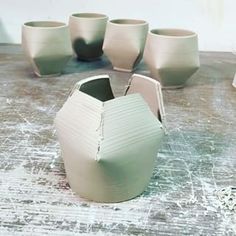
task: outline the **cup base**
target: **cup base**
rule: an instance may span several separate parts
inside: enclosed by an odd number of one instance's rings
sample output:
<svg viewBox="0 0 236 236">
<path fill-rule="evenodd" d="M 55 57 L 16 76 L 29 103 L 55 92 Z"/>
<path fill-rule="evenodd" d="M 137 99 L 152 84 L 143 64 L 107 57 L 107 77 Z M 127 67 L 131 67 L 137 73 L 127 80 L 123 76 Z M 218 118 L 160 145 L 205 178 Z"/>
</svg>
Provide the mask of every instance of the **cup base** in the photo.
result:
<svg viewBox="0 0 236 236">
<path fill-rule="evenodd" d="M 168 84 L 167 82 L 165 86 L 162 82 L 162 81 L 159 76 L 158 76 L 151 74 L 150 77 L 160 82 L 161 86 L 162 89 L 166 90 L 170 90 L 179 89 L 185 87 L 185 83 L 179 84 L 175 84 L 171 85 L 171 83 Z"/>
<path fill-rule="evenodd" d="M 91 62 L 96 61 L 101 59 L 101 56 L 96 57 L 92 58 L 78 57 L 79 56 L 76 57 L 78 61 Z"/>
<path fill-rule="evenodd" d="M 41 78 L 45 78 L 56 77 L 61 75 L 61 73 L 50 74 L 46 75 L 41 75 L 40 73 L 36 72 L 34 72 L 37 76 Z"/>
<path fill-rule="evenodd" d="M 113 67 L 114 70 L 125 72 L 133 72 L 133 69 L 128 69 L 116 67 Z"/>
<path fill-rule="evenodd" d="M 174 89 L 172 90 L 176 89 L 179 89 L 184 87 L 185 86 L 183 83 L 182 85 L 178 85 L 168 86 L 163 86 L 162 84 L 162 89 L 167 90 L 169 90 Z"/>
</svg>

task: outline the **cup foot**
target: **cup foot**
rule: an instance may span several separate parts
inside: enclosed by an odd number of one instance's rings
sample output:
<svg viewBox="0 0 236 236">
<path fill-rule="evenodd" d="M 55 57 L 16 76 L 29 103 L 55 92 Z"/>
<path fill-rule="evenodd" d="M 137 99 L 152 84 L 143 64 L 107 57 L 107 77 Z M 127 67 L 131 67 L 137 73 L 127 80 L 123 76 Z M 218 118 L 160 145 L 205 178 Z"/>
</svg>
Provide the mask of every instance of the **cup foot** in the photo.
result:
<svg viewBox="0 0 236 236">
<path fill-rule="evenodd" d="M 36 72 L 34 72 L 37 76 L 41 78 L 45 78 L 56 77 L 61 75 L 61 73 L 50 74 L 46 75 L 41 75 L 40 73 Z"/>
<path fill-rule="evenodd" d="M 184 87 L 184 84 L 180 85 L 166 86 L 162 85 L 162 89 L 168 90 L 167 89 L 169 90 L 174 89 L 179 89 Z"/>
<path fill-rule="evenodd" d="M 132 69 L 128 69 L 116 67 L 113 67 L 114 70 L 125 72 L 131 72 L 134 70 Z"/>
<path fill-rule="evenodd" d="M 96 57 L 92 58 L 78 57 L 77 55 L 77 60 L 87 62 L 91 62 L 96 61 L 101 59 L 101 56 Z"/>
<path fill-rule="evenodd" d="M 161 81 L 160 77 L 156 76 L 152 74 L 151 73 L 151 78 L 152 78 L 160 82 L 162 89 L 168 90 L 175 89 L 179 89 L 184 87 L 185 85 L 185 83 L 179 84 L 174 84 L 172 86 L 170 82 L 168 86 L 167 84 L 169 83 L 166 83 L 166 85 L 163 85 L 162 80 Z"/>
</svg>

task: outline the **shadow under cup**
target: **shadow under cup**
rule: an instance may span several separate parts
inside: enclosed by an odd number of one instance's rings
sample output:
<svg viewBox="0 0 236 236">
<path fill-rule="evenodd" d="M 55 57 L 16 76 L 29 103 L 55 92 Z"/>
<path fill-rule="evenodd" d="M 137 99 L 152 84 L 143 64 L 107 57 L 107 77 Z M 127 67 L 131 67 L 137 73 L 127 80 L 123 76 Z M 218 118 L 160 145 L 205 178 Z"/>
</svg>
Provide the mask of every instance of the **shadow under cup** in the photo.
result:
<svg viewBox="0 0 236 236">
<path fill-rule="evenodd" d="M 151 76 L 156 79 L 159 80 L 164 88 L 179 88 L 184 86 L 186 82 L 198 69 L 200 65 L 199 60 L 198 43 L 198 39 L 197 34 L 193 32 L 188 30 L 176 29 L 154 29 L 149 32 L 144 52 L 144 59 L 151 73 Z"/>
<path fill-rule="evenodd" d="M 56 76 L 62 73 L 62 71 L 72 55 L 72 51 L 68 27 L 65 23 L 53 21 L 34 21 L 25 23 L 22 27 L 22 46 L 24 50 L 25 54 L 29 60 L 33 68 L 36 75 L 40 77 L 47 77 Z"/>
</svg>

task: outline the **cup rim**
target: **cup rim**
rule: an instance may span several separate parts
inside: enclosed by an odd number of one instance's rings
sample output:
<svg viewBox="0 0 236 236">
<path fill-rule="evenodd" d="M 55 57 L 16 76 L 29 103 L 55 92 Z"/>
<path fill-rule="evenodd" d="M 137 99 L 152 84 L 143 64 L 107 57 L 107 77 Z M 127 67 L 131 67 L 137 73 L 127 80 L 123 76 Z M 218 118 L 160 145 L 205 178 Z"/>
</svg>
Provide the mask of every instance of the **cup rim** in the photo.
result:
<svg viewBox="0 0 236 236">
<path fill-rule="evenodd" d="M 39 29 L 57 29 L 67 27 L 66 23 L 58 21 L 28 21 L 30 22 L 26 22 L 22 25 L 25 27 Z"/>
<path fill-rule="evenodd" d="M 135 26 L 148 25 L 148 22 L 144 20 L 137 19 L 125 18 L 119 18 L 117 19 L 113 19 L 109 21 L 109 23 L 119 26 Z"/>
<path fill-rule="evenodd" d="M 80 13 L 74 13 L 69 17 L 72 17 L 78 19 L 94 20 L 101 19 L 108 19 L 108 16 L 104 14 L 100 13 L 87 12 L 84 12 Z"/>
<path fill-rule="evenodd" d="M 157 37 L 170 38 L 191 38 L 197 36 L 197 34 L 193 31 L 185 29 L 175 28 L 154 28 L 156 29 L 152 29 L 148 32 L 152 35 Z M 168 32 L 170 33 L 167 33 Z"/>
</svg>

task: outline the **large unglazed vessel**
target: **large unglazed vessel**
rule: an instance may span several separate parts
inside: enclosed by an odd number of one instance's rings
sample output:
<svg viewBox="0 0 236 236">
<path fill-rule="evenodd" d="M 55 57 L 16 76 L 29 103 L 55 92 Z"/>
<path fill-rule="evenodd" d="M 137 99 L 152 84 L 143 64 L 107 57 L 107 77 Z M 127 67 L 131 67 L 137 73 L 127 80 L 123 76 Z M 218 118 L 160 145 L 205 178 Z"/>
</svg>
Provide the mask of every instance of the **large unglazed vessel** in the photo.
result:
<svg viewBox="0 0 236 236">
<path fill-rule="evenodd" d="M 133 71 L 138 64 L 142 58 L 148 30 L 148 23 L 142 20 L 128 19 L 116 19 L 108 22 L 107 25 L 103 47 L 104 52 L 105 54 L 111 62 L 115 70 L 129 72 Z"/>
<path fill-rule="evenodd" d="M 152 77 L 160 81 L 163 87 L 170 88 L 174 88 L 183 87 L 185 83 L 198 69 L 200 65 L 199 60 L 198 43 L 198 39 L 197 34 L 193 32 L 188 30 L 176 29 L 152 29 L 148 34 L 147 40 L 144 52 L 144 59 L 151 73 L 151 77 Z"/>
<path fill-rule="evenodd" d="M 154 166 L 155 159 L 163 136 L 162 124 L 151 111 L 141 94 L 136 93 L 114 98 L 108 75 L 102 75 L 88 78 L 77 83 L 70 96 L 56 116 L 55 122 L 57 133 L 61 148 L 67 176 L 70 185 L 73 191 L 77 193 L 82 197 L 99 202 L 118 202 L 130 199 L 142 193 L 148 184 L 151 177 Z"/>
<path fill-rule="evenodd" d="M 105 14 L 91 13 L 75 13 L 70 16 L 69 21 L 69 25 L 72 43 L 73 49 L 76 54 L 78 59 L 88 61 L 98 59 L 103 53 L 102 46 L 103 44 L 105 31 L 108 18 Z"/>
<path fill-rule="evenodd" d="M 53 21 L 33 21 L 25 23 L 22 27 L 22 46 L 26 55 L 30 62 L 33 67 L 35 74 L 41 77 L 46 77 L 60 75 L 72 55 L 72 50 L 68 26 L 65 23 Z"/>
</svg>

